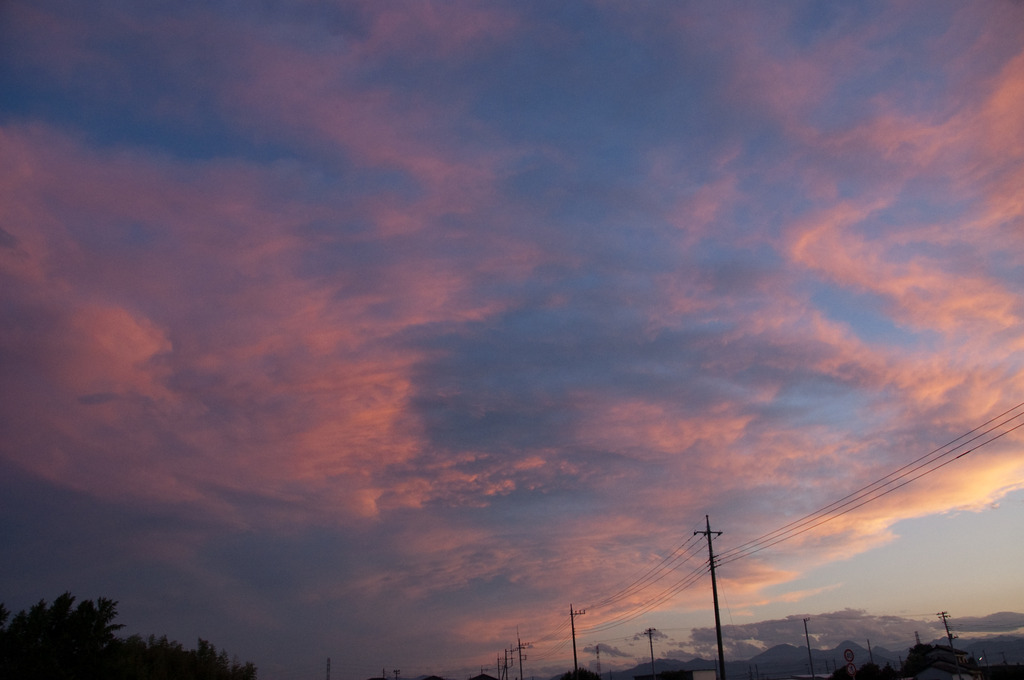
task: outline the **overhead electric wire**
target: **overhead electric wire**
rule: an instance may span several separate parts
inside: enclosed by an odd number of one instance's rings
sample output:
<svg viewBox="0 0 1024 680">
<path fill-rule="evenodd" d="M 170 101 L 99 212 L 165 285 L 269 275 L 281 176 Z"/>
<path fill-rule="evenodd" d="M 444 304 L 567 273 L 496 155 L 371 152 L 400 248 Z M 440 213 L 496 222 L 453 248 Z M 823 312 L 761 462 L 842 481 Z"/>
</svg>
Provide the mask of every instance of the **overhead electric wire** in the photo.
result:
<svg viewBox="0 0 1024 680">
<path fill-rule="evenodd" d="M 702 564 L 694 568 L 683 577 L 664 589 L 656 595 L 611 618 L 590 626 L 579 626 L 578 635 L 589 634 L 611 629 L 635 619 L 648 612 L 680 592 L 692 586 L 701 579 L 706 571 L 709 559 L 705 558 Z M 695 542 L 691 538 L 678 547 L 658 564 L 650 568 L 627 586 L 594 605 L 588 605 L 586 609 L 596 609 L 605 608 L 656 583 L 691 560 L 695 554 L 694 548 Z M 564 631 L 572 622 L 566 618 L 553 632 L 541 638 L 539 642 L 559 639 L 559 644 L 552 648 L 541 652 L 534 652 L 533 659 L 539 660 L 553 656 L 572 640 L 567 636 L 558 638 L 559 631 Z"/>
<path fill-rule="evenodd" d="M 535 639 L 535 642 L 538 643 L 563 639 L 562 632 L 563 631 L 570 627 L 570 621 L 567 616 L 553 631 Z"/>
<path fill-rule="evenodd" d="M 1024 421 L 1001 431 L 965 450 L 960 450 L 1024 416 L 1022 402 L 960 436 L 838 500 L 766 534 L 719 553 L 715 561 L 720 565 L 744 558 L 807 532 L 876 500 L 948 465 L 1024 426 Z M 587 609 L 603 609 L 644 592 L 683 566 L 694 556 L 701 542 L 696 532 L 659 562 L 613 594 L 590 605 Z M 653 596 L 610 618 L 590 626 L 582 626 L 577 634 L 591 634 L 606 631 L 635 619 L 696 584 L 708 571 L 711 559 L 705 558 L 701 564 Z M 553 657 L 572 641 L 564 632 L 572 623 L 568 617 L 551 632 L 537 642 L 559 641 L 553 648 L 531 654 L 536 661 Z"/>
<path fill-rule="evenodd" d="M 705 559 L 702 564 L 694 568 L 683 577 L 651 598 L 612 618 L 593 625 L 581 628 L 581 633 L 594 633 L 608 630 L 633 620 L 662 604 L 681 592 L 695 585 L 706 573 L 709 560 Z"/>
<path fill-rule="evenodd" d="M 539 661 L 554 657 L 556 655 L 564 648 L 571 643 L 571 637 L 565 637 L 555 646 L 544 651 L 533 651 L 530 655 L 533 662 Z"/>
<path fill-rule="evenodd" d="M 811 530 L 863 506 L 951 463 L 1023 426 L 1022 422 L 950 458 L 958 450 L 1022 416 L 1024 411 L 1008 417 L 965 441 L 960 441 L 1024 406 L 1022 402 L 946 444 L 937 448 L 876 481 L 822 508 L 761 537 L 722 552 L 716 558 L 716 564 L 720 565 L 743 558 Z M 609 629 L 632 620 L 656 607 L 692 585 L 702 576 L 709 563 L 706 559 L 700 569 L 683 579 L 632 609 L 605 622 L 583 628 L 583 632 L 591 633 Z M 695 534 L 657 564 L 620 591 L 592 606 L 596 609 L 642 591 L 662 579 L 689 559 L 668 569 L 682 549 L 696 546 Z"/>
<path fill-rule="evenodd" d="M 1009 409 L 942 446 L 937 448 L 881 478 L 836 501 L 766 534 L 720 553 L 717 563 L 724 564 L 755 553 L 806 532 L 862 506 L 937 470 L 1011 432 L 1022 426 L 1023 422 L 992 437 L 985 441 L 950 458 L 958 450 L 1016 419 L 1024 415 L 1023 411 L 1007 418 L 965 441 L 960 441 L 988 425 L 1021 408 L 1024 401 Z M 928 468 L 916 475 L 922 468 Z"/>
<path fill-rule="evenodd" d="M 594 609 L 609 606 L 630 596 L 659 581 L 690 559 L 691 555 L 683 558 L 684 552 L 689 552 L 697 541 L 696 537 L 692 536 L 679 546 L 657 564 L 650 568 L 646 572 L 629 584 L 612 595 L 589 605 L 588 608 Z M 669 566 L 674 562 L 679 562 L 674 566 Z"/>
<path fill-rule="evenodd" d="M 978 448 L 1015 430 L 1024 426 L 1023 422 L 998 435 L 976 447 L 963 452 L 954 458 L 945 461 L 897 485 L 879 492 L 875 495 L 840 512 L 824 517 L 818 521 L 799 530 L 780 537 L 772 541 L 741 553 L 737 553 L 718 561 L 719 564 L 725 564 L 743 558 L 811 530 L 857 509 L 870 502 L 878 499 L 909 484 L 926 475 L 936 471 L 972 452 Z"/>
<path fill-rule="evenodd" d="M 734 548 L 722 553 L 717 563 L 725 564 L 756 553 L 807 532 L 836 519 L 942 468 L 951 463 L 1023 426 L 1023 422 L 953 457 L 936 464 L 942 457 L 936 458 L 928 463 L 919 465 L 883 484 L 884 478 L 850 496 L 847 502 L 839 504 L 835 503 L 798 521 L 797 525 L 785 531 L 775 531 L 776 535 L 770 539 L 766 537 L 748 543 L 745 549 Z M 934 466 L 907 479 L 912 474 L 924 468 L 927 464 Z M 961 445 L 943 455 L 948 455 Z M 990 430 L 979 436 L 987 434 Z"/>
</svg>

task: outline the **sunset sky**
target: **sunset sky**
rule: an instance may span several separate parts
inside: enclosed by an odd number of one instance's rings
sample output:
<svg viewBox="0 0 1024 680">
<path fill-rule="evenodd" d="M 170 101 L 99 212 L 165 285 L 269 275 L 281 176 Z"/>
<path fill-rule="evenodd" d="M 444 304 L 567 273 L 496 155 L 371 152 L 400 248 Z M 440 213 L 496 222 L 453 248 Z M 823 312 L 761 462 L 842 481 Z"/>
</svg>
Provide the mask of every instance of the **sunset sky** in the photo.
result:
<svg viewBox="0 0 1024 680">
<path fill-rule="evenodd" d="M 812 645 L 828 648 L 850 637 L 901 648 L 938 637 L 944 610 L 960 634 L 1024 632 L 1024 426 L 1024 326 L 1024 4 L 1017 2 L 436 2 L 3 0 L 0 14 L 0 598 L 13 612 L 62 593 L 117 599 L 125 634 L 164 635 L 193 647 L 199 636 L 258 666 L 261 679 L 322 677 L 329 656 L 334 678 L 435 674 L 460 680 L 492 667 L 517 638 L 531 643 L 524 673 L 541 678 L 572 668 L 569 607 L 587 611 L 576 620 L 580 665 L 631 666 L 649 653 L 637 632 L 656 627 L 658 657 L 715 656 L 705 515 L 714 531 L 727 658 L 745 658 L 774 643 L 803 644 L 802 617 L 811 617 Z"/>
</svg>

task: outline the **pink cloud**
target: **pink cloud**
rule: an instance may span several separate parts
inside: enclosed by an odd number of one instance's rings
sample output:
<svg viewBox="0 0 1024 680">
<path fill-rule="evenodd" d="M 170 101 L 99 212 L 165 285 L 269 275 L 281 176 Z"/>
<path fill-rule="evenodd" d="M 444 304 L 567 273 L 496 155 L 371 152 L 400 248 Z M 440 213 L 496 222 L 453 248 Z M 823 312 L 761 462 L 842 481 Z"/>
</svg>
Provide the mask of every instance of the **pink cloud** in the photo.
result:
<svg viewBox="0 0 1024 680">
<path fill-rule="evenodd" d="M 425 232 L 440 216 L 491 214 L 504 165 L 518 150 L 484 143 L 444 124 L 459 115 L 461 103 L 429 101 L 359 82 L 365 58 L 411 47 L 436 58 L 463 58 L 510 30 L 507 18 L 482 8 L 423 5 L 408 14 L 386 11 L 375 16 L 367 38 L 353 47 L 327 40 L 323 51 L 301 49 L 282 38 L 256 46 L 243 27 L 225 37 L 229 48 L 245 47 L 229 65 L 239 77 L 218 104 L 238 129 L 320 148 L 337 164 L 400 170 L 419 186 L 407 195 L 308 198 L 302 168 L 220 161 L 184 162 L 124 149 L 97 150 L 44 126 L 6 127 L 2 139 L 0 223 L 16 245 L 0 251 L 8 294 L 45 333 L 0 332 L 3 343 L 39 373 L 26 382 L 16 442 L 43 454 L 17 462 L 49 479 L 99 495 L 194 505 L 235 526 L 305 520 L 352 523 L 431 505 L 483 507 L 514 492 L 555 487 L 560 477 L 585 478 L 595 493 L 622 498 L 623 471 L 605 471 L 555 449 L 528 451 L 511 464 L 469 451 L 447 452 L 435 465 L 421 462 L 426 436 L 410 404 L 423 351 L 407 350 L 394 340 L 417 326 L 492 318 L 509 303 L 474 295 L 480 277 L 520 280 L 545 261 L 565 257 L 508 235 L 479 235 L 455 228 L 448 234 L 473 255 L 451 254 Z M 880 432 L 852 441 L 836 426 L 776 426 L 767 431 L 755 412 L 786 387 L 778 377 L 754 385 L 735 380 L 745 401 L 720 399 L 689 413 L 658 395 L 645 399 L 576 393 L 582 415 L 571 443 L 658 465 L 646 511 L 677 515 L 717 501 L 706 489 L 679 498 L 667 492 L 682 478 L 729 482 L 729 491 L 754 489 L 767 477 L 786 494 L 798 486 L 801 465 L 851 459 L 851 477 L 870 474 L 880 439 L 913 408 L 925 425 L 973 424 L 1013 390 L 992 394 L 1006 372 L 987 355 L 997 343 L 1007 355 L 1020 347 L 1021 307 L 1011 286 L 982 269 L 962 268 L 953 277 L 942 253 L 964 244 L 953 228 L 926 224 L 882 234 L 863 226 L 895 204 L 898 188 L 818 210 L 789 225 L 785 252 L 799 271 L 885 301 L 891 318 L 917 332 L 937 331 L 945 337 L 944 351 L 920 356 L 870 344 L 813 308 L 788 274 L 768 277 L 740 301 L 716 299 L 696 277 L 663 274 L 643 313 L 657 329 L 678 327 L 712 309 L 727 327 L 720 352 L 704 367 L 725 382 L 752 365 L 784 374 L 804 370 L 855 388 L 900 390 L 912 403 L 905 413 L 878 419 Z M 771 59 L 763 44 L 736 58 L 747 67 L 727 88 L 738 104 L 758 103 L 805 140 L 824 140 L 842 154 L 861 148 L 890 161 L 901 183 L 968 157 L 981 168 L 990 211 L 976 228 L 1008 223 L 1020 217 L 1020 185 L 1022 56 L 1009 63 L 978 108 L 939 123 L 884 111 L 863 126 L 830 137 L 797 125 L 833 85 L 824 74 L 854 67 L 860 44 L 851 39 L 822 52 Z M 406 557 L 420 557 L 404 591 L 417 599 L 493 576 L 509 561 L 522 565 L 522 580 L 548 573 L 552 590 L 604 584 L 602 570 L 629 572 L 639 555 L 623 551 L 609 558 L 598 539 L 636 546 L 636 534 L 668 544 L 678 527 L 651 531 L 638 516 L 567 519 L 557 530 L 565 553 L 554 556 L 506 546 L 476 527 L 423 524 L 402 537 Z M 935 492 L 969 509 L 999 497 L 1022 471 L 1009 452 L 980 463 L 960 482 L 947 475 L 794 543 L 810 547 L 843 539 L 851 552 L 887 541 L 893 521 L 940 510 Z M 664 216 L 680 229 L 679 252 L 712 235 L 730 204 L 742 199 L 742 177 L 731 169 L 738 147 L 730 146 L 707 184 L 679 193 Z M 352 219 L 369 223 L 372 235 L 319 237 L 318 245 L 405 245 L 416 257 L 396 254 L 313 276 L 303 276 L 304 226 Z M 729 584 L 750 605 L 797 572 L 750 562 Z M 219 490 L 251 491 L 280 503 L 257 519 L 220 497 Z M 678 180 L 670 160 L 653 158 L 654 174 L 663 188 Z M 132 225 L 144 227 L 151 247 L 124 248 Z M 710 453 L 697 471 L 686 454 L 696 446 Z M 386 591 L 392 583 L 368 576 L 359 585 Z M 964 192 L 980 175 L 967 171 L 954 185 Z M 706 601 L 704 592 L 683 594 L 673 603 Z M 188 117 L 168 102 L 165 115 Z M 633 597 L 611 614 L 642 603 Z M 479 630 L 476 618 L 459 629 Z"/>
<path fill-rule="evenodd" d="M 161 360 L 140 376 L 134 356 L 104 382 L 95 377 L 113 366 L 93 361 L 93 378 L 67 373 L 55 378 L 70 392 L 107 386 L 137 393 L 141 385 L 176 403 L 162 423 L 197 457 L 186 470 L 165 462 L 142 471 L 146 454 L 134 462 L 118 447 L 94 460 L 111 473 L 85 479 L 68 468 L 56 474 L 44 460 L 21 461 L 32 469 L 81 488 L 170 500 L 197 500 L 196 484 L 231 467 L 236 484 L 295 502 L 288 485 L 337 480 L 329 503 L 358 516 L 374 516 L 389 494 L 376 470 L 414 456 L 420 446 L 418 428 L 406 411 L 410 388 L 408 373 L 417 356 L 369 348 L 405 328 L 431 322 L 480 318 L 500 308 L 501 301 L 476 302 L 471 294 L 474 271 L 521 278 L 544 256 L 539 249 L 507 240 L 485 251 L 471 266 L 452 266 L 445 255 L 376 264 L 378 280 L 367 288 L 357 272 L 338 272 L 327 285 L 293 278 L 299 246 L 293 231 L 307 221 L 338 218 L 345 211 L 371 223 L 380 238 L 408 238 L 441 214 L 468 213 L 493 200 L 494 154 L 461 159 L 431 135 L 435 121 L 449 116 L 424 102 L 410 106 L 389 92 L 349 88 L 365 56 L 398 41 L 425 21 L 439 30 L 433 48 L 443 59 L 508 29 L 507 16 L 475 10 L 461 13 L 453 28 L 448 5 L 413 12 L 376 14 L 369 39 L 338 59 L 338 52 L 309 53 L 272 40 L 258 47 L 236 28 L 217 35 L 241 56 L 228 62 L 236 88 L 227 92 L 222 103 L 249 131 L 277 127 L 314 145 L 328 141 L 360 163 L 405 170 L 424 186 L 421 199 L 405 200 L 357 199 L 354 205 L 302 204 L 287 198 L 288 170 L 263 172 L 234 163 L 174 164 L 124 151 L 94 153 L 46 129 L 6 131 L 24 161 L 8 211 L 25 219 L 13 233 L 25 253 L 17 265 L 38 290 L 65 292 L 46 303 L 59 314 L 79 317 L 69 325 L 84 330 L 83 300 L 123 289 L 160 312 L 152 317 L 117 300 L 104 300 L 90 332 L 74 335 L 77 356 L 98 356 L 110 338 L 143 342 L 145 330 L 159 340 Z M 205 398 L 235 404 L 245 392 L 304 406 L 300 422 L 233 415 L 234 422 L 214 429 L 201 424 L 214 416 L 167 380 L 169 371 L 195 372 L 214 381 L 204 386 Z M 72 209 L 97 222 L 153 225 L 160 249 L 110 255 L 118 266 L 103 266 L 96 254 L 82 251 L 64 228 Z M 120 28 L 172 51 L 166 36 L 177 36 L 219 52 L 207 31 L 171 22 L 145 25 L 127 21 Z M 231 315 L 213 318 L 192 305 L 197 296 L 232 309 Z M 93 403 L 84 419 L 124 410 Z M 69 437 L 102 445 L 80 425 Z M 501 493 L 505 482 L 482 480 L 484 493 Z M 69 38 L 68 50 L 90 51 L 82 36 Z M 287 374 L 264 374 L 267 361 L 278 361 Z M 165 115 L 187 118 L 189 109 L 171 104 Z M 401 505 L 422 503 L 410 492 L 399 496 Z M 448 484 L 476 486 L 476 482 L 455 477 Z M 350 284 L 359 284 L 362 294 L 341 293 Z M 195 82 L 203 89 L 213 75 L 204 75 Z M 57 202 L 46 201 L 47 191 L 59 195 Z M 158 455 L 153 441 L 142 450 Z M 48 221 L 49 235 L 37 228 Z"/>
<path fill-rule="evenodd" d="M 826 142 L 838 155 L 858 161 L 866 152 L 886 159 L 890 171 L 886 187 L 875 191 L 873 197 L 841 203 L 793 224 L 790 234 L 790 253 L 795 261 L 845 286 L 878 294 L 892 307 L 891 315 L 900 322 L 957 336 L 970 336 L 983 352 L 985 337 L 994 338 L 1020 325 L 1022 312 L 1015 292 L 983 268 L 996 252 L 1019 251 L 1022 243 L 1003 227 L 1021 218 L 1021 203 L 1016 191 L 1024 148 L 1024 128 L 1010 110 L 1024 95 L 1024 55 L 1017 55 L 989 85 L 981 102 L 966 102 L 961 110 L 942 121 L 922 120 L 904 114 L 886 113 Z M 872 233 L 864 226 L 894 208 L 902 190 L 912 182 L 924 179 L 946 188 L 947 198 L 984 203 L 986 207 L 954 225 L 946 223 L 902 225 L 883 233 Z M 963 253 L 977 253 L 973 258 L 965 259 Z M 964 262 L 974 262 L 974 268 L 965 268 Z"/>
<path fill-rule="evenodd" d="M 171 345 L 164 332 L 147 319 L 134 316 L 124 308 L 89 306 L 74 311 L 63 339 L 72 341 L 79 347 L 68 347 L 69 351 L 59 353 L 62 365 L 55 369 L 71 391 L 78 394 L 103 393 L 136 393 L 161 401 L 171 396 L 161 381 L 166 375 L 166 367 L 160 365 L 160 358 L 171 350 Z M 83 356 L 73 354 L 77 348 L 90 353 Z"/>
<path fill-rule="evenodd" d="M 909 234 L 896 232 L 893 236 L 869 236 L 858 228 L 881 206 L 840 204 L 803 220 L 792 228 L 790 254 L 794 261 L 844 286 L 882 296 L 892 307 L 891 317 L 920 328 L 935 330 L 950 334 L 977 334 L 981 328 L 993 334 L 1019 326 L 1021 319 L 1017 296 L 999 281 L 981 271 L 951 271 L 946 262 L 933 256 L 916 254 L 906 257 L 900 255 L 902 242 Z M 928 236 L 926 232 L 919 235 L 922 240 Z"/>
<path fill-rule="evenodd" d="M 418 427 L 407 408 L 416 353 L 374 346 L 404 329 L 424 323 L 477 318 L 501 302 L 476 303 L 470 294 L 473 270 L 454 268 L 440 258 L 373 262 L 379 278 L 360 295 L 336 296 L 337 281 L 295 278 L 299 249 L 295 229 L 308 220 L 334 213 L 336 206 L 269 201 L 282 177 L 239 165 L 214 163 L 186 167 L 122 152 L 93 152 L 46 128 L 4 129 L 8 162 L 1 178 L 4 194 L 18 198 L 5 203 L 3 226 L 16 245 L 2 251 L 9 292 L 21 291 L 20 305 L 52 318 L 54 345 L 21 348 L 46 364 L 49 385 L 65 399 L 86 398 L 68 413 L 43 450 L 90 450 L 90 455 L 24 458 L 18 462 L 46 477 L 92 491 L 153 499 L 197 501 L 202 479 L 229 478 L 237 485 L 298 502 L 288 489 L 294 484 L 335 480 L 331 504 L 355 515 L 375 515 L 379 499 L 386 496 L 375 470 L 414 456 L 420 447 Z M 135 430 L 128 421 L 142 414 L 121 399 L 144 400 L 156 408 L 145 415 L 189 452 L 189 465 L 179 467 L 158 441 L 139 434 L 118 445 L 102 436 L 99 423 Z M 157 242 L 144 248 L 125 250 L 115 230 L 132 223 L 145 225 Z M 72 229 L 81 219 L 105 225 L 94 234 L 109 234 L 109 246 L 81 241 Z M 39 421 L 54 410 L 33 407 L 26 401 L 25 430 L 54 428 Z M 274 414 L 258 411 L 273 401 L 286 408 Z M 201 401 L 186 381 L 203 380 Z M 219 402 L 231 410 L 219 415 L 208 410 Z M 7 331 L 5 344 L 19 342 L 13 329 Z M 341 284 L 359 274 L 341 271 Z M 209 304 L 200 308 L 191 303 L 199 296 Z M 228 306 L 230 316 L 215 312 Z"/>
<path fill-rule="evenodd" d="M 578 441 L 585 446 L 599 445 L 623 452 L 631 452 L 641 459 L 652 457 L 657 459 L 676 455 L 699 443 L 703 443 L 715 449 L 727 449 L 741 437 L 750 420 L 750 416 L 735 412 L 733 405 L 722 405 L 718 408 L 706 409 L 688 420 L 662 402 L 648 403 L 638 401 L 615 401 L 603 404 L 594 400 L 587 412 L 587 416 L 580 424 Z"/>
<path fill-rule="evenodd" d="M 896 7 L 885 8 L 885 17 L 869 24 L 860 24 L 849 19 L 843 11 L 836 12 L 833 23 L 805 43 L 797 44 L 779 38 L 794 29 L 796 7 L 780 11 L 776 8 L 769 12 L 737 12 L 730 7 L 728 20 L 714 12 L 697 26 L 686 24 L 689 30 L 720 34 L 721 56 L 728 62 L 727 77 L 721 84 L 721 95 L 740 111 L 756 112 L 756 119 L 770 121 L 796 140 L 810 141 L 817 134 L 816 125 L 834 116 L 823 114 L 834 102 L 841 101 L 848 83 L 865 74 L 882 71 L 893 57 L 892 50 L 878 48 L 892 37 L 888 35 L 905 21 L 908 9 Z"/>
<path fill-rule="evenodd" d="M 427 2 L 408 7 L 382 7 L 372 2 L 364 2 L 371 25 L 368 34 L 358 48 L 363 58 L 375 56 L 411 53 L 427 58 L 464 58 L 471 55 L 475 50 L 486 49 L 496 41 L 506 40 L 521 25 L 518 16 L 507 9 L 494 5 L 484 6 L 470 2 Z"/>
</svg>

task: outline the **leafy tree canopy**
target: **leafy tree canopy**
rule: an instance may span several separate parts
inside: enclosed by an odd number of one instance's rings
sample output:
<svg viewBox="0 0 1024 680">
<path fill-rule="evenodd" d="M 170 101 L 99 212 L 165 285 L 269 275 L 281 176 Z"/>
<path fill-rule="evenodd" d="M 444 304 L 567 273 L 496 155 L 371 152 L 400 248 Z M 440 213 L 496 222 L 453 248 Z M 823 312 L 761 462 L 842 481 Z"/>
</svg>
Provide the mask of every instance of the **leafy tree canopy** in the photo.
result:
<svg viewBox="0 0 1024 680">
<path fill-rule="evenodd" d="M 201 638 L 195 651 L 186 650 L 178 643 L 151 636 L 147 641 L 136 635 L 122 640 L 115 635 L 124 625 L 114 623 L 117 615 L 117 602 L 108 599 L 84 600 L 74 607 L 75 597 L 66 592 L 49 604 L 44 600 L 13 616 L 0 602 L 0 678 L 30 678 L 41 680 L 256 680 L 256 668 L 252 663 L 241 664 Z"/>
</svg>

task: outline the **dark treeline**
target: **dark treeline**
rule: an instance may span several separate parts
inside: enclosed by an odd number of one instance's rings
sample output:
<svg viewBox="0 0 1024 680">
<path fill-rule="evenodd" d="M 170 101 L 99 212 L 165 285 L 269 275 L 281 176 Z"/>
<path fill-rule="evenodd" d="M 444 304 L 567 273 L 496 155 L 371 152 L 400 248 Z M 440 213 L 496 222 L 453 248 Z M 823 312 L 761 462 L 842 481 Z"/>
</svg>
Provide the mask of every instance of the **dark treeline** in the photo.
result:
<svg viewBox="0 0 1024 680">
<path fill-rule="evenodd" d="M 256 680 L 257 671 L 252 663 L 241 664 L 203 639 L 199 639 L 197 649 L 188 651 L 179 643 L 152 636 L 146 639 L 136 635 L 123 639 L 115 634 L 124 626 L 115 622 L 117 611 L 115 601 L 104 598 L 82 601 L 75 607 L 75 597 L 65 592 L 50 604 L 43 600 L 13 616 L 0 602 L 0 680 L 32 679 L 37 680 Z"/>
</svg>

